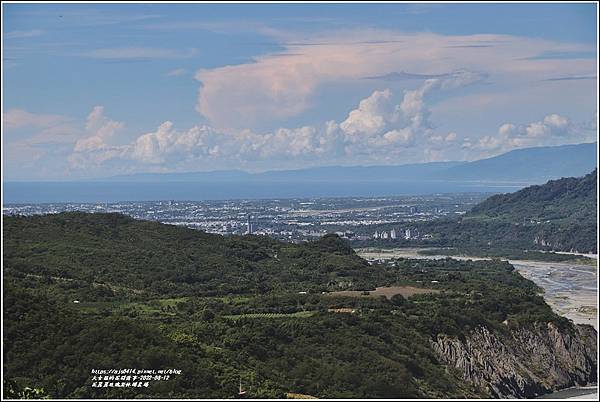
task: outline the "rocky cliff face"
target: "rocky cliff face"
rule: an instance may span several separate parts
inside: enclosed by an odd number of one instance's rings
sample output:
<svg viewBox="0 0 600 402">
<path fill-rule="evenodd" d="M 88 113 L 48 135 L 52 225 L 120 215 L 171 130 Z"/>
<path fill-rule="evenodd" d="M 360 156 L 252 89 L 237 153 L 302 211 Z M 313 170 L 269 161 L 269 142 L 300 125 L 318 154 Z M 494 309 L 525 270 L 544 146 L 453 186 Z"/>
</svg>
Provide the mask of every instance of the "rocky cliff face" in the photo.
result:
<svg viewBox="0 0 600 402">
<path fill-rule="evenodd" d="M 486 390 L 495 398 L 529 398 L 564 388 L 597 381 L 597 333 L 593 327 L 586 325 L 574 325 L 569 329 L 560 329 L 551 323 L 543 324 L 539 323 L 528 328 L 492 332 L 486 328 L 477 328 L 463 340 L 441 335 L 431 344 L 443 363 L 460 370 L 465 379 Z"/>
</svg>

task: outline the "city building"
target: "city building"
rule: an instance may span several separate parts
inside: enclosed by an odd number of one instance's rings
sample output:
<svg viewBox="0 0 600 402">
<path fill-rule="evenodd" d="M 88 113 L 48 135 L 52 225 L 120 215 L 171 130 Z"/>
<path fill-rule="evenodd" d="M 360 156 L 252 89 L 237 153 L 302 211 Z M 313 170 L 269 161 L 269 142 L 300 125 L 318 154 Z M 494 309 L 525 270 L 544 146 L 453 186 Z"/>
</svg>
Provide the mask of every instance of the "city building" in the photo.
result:
<svg viewBox="0 0 600 402">
<path fill-rule="evenodd" d="M 247 219 L 247 230 L 246 234 L 252 234 L 253 232 L 253 225 L 251 221 L 251 216 L 252 215 L 248 214 Z"/>
<path fill-rule="evenodd" d="M 392 229 L 390 232 L 390 238 L 392 239 L 396 239 L 397 237 L 395 229 Z"/>
</svg>

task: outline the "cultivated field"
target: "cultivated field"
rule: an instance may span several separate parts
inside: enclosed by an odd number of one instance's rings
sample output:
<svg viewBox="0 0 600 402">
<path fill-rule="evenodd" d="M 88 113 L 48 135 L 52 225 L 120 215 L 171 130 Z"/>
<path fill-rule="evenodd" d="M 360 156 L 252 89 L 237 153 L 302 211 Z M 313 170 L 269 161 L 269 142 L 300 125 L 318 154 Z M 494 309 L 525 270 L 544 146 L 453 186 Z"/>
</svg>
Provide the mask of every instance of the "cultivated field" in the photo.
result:
<svg viewBox="0 0 600 402">
<path fill-rule="evenodd" d="M 288 313 L 251 313 L 235 315 L 226 315 L 222 317 L 233 320 L 237 320 L 245 318 L 267 319 L 280 318 L 306 318 L 311 316 L 315 314 L 315 311 L 300 311 L 302 312 Z"/>
</svg>

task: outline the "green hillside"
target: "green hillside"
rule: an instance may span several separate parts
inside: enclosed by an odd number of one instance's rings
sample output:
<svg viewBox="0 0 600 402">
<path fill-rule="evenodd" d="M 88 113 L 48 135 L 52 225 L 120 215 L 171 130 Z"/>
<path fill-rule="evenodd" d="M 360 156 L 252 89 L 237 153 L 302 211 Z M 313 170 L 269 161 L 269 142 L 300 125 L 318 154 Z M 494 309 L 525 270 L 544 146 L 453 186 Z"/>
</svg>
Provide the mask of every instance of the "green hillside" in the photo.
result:
<svg viewBox="0 0 600 402">
<path fill-rule="evenodd" d="M 543 254 L 538 251 L 573 251 L 582 253 L 597 253 L 597 172 L 595 170 L 582 178 L 566 178 L 550 181 L 545 184 L 527 187 L 514 193 L 495 195 L 477 205 L 469 212 L 460 218 L 442 219 L 413 224 L 422 233 L 432 234 L 432 239 L 404 244 L 431 247 L 446 247 L 454 248 L 456 252 L 471 255 L 507 257 L 518 259 L 525 258 L 558 260 L 577 257 L 555 254 Z"/>
<path fill-rule="evenodd" d="M 284 244 L 260 236 L 225 237 L 158 223 L 139 221 L 116 214 L 67 213 L 28 217 L 4 217 L 4 385 L 9 397 L 21 395 L 28 386 L 54 398 L 229 398 L 237 395 L 240 379 L 249 397 L 280 398 L 289 392 L 333 398 L 489 397 L 489 392 L 465 381 L 458 372 L 439 363 L 430 343 L 439 334 L 461 337 L 476 327 L 486 327 L 501 336 L 514 329 L 549 321 L 569 332 L 572 324 L 554 314 L 538 294 L 539 288 L 516 273 L 508 263 L 499 261 L 399 260 L 392 264 L 370 265 L 355 255 L 351 248 L 334 234 L 305 245 Z M 92 369 L 178 369 L 181 373 L 141 388 L 94 388 Z M 340 290 L 367 290 L 391 285 L 427 288 L 429 293 L 388 298 L 336 296 L 328 293 Z"/>
<path fill-rule="evenodd" d="M 493 196 L 473 208 L 461 221 L 463 227 L 480 226 L 488 229 L 482 239 L 486 240 L 496 247 L 508 246 L 512 248 L 564 251 L 597 252 L 597 169 L 582 178 L 566 178 L 550 181 L 545 184 L 528 187 L 514 193 Z"/>
<path fill-rule="evenodd" d="M 582 178 L 565 178 L 550 181 L 545 184 L 527 187 L 514 193 L 495 195 L 475 206 L 467 216 L 513 222 L 531 221 L 561 223 L 568 224 L 574 222 L 584 223 L 589 222 L 595 223 L 597 218 L 597 169 Z"/>
</svg>

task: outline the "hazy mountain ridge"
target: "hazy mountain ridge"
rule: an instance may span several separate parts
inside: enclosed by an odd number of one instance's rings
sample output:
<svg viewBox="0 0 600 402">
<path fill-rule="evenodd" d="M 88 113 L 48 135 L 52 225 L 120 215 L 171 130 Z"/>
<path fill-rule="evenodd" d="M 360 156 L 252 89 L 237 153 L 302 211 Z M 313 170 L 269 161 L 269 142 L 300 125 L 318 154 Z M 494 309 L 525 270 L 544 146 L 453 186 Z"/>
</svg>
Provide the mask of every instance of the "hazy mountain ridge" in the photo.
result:
<svg viewBox="0 0 600 402">
<path fill-rule="evenodd" d="M 514 150 L 495 157 L 470 162 L 466 164 L 451 167 L 443 173 L 443 177 L 456 180 L 482 180 L 491 181 L 495 180 L 518 181 L 545 181 L 565 177 L 576 177 L 584 175 L 597 167 L 597 143 L 583 143 L 579 144 L 545 147 L 538 147 Z"/>
<path fill-rule="evenodd" d="M 76 181 L 14 182 L 8 181 L 4 183 L 4 203 L 91 202 L 110 202 L 164 200 L 198 201 L 205 200 L 305 198 L 347 197 L 382 197 L 400 195 L 415 195 L 476 192 L 485 193 L 501 193 L 515 190 L 531 184 L 539 184 L 548 180 L 569 176 L 581 176 L 596 168 L 596 143 L 554 147 L 536 148 L 513 151 L 493 158 L 472 162 L 437 162 L 392 166 L 335 166 L 251 173 L 239 170 L 225 170 L 209 172 L 169 173 L 145 173 Z M 515 153 L 521 162 L 515 162 Z"/>
<path fill-rule="evenodd" d="M 275 170 L 256 173 L 250 173 L 239 170 L 230 170 L 206 172 L 172 173 L 148 173 L 114 176 L 96 181 L 153 181 L 198 182 L 219 180 L 274 181 L 318 181 L 341 180 L 353 181 L 368 180 L 391 181 L 418 180 L 490 181 L 541 182 L 554 178 L 583 175 L 596 167 L 597 143 L 584 143 L 582 144 L 518 149 L 493 157 L 470 162 L 458 161 L 419 163 L 399 165 L 349 166 L 329 166 L 287 170 Z"/>
<path fill-rule="evenodd" d="M 251 173 L 240 170 L 231 170 L 200 172 L 178 173 L 146 173 L 114 176 L 95 180 L 99 181 L 142 182 L 148 181 L 167 182 L 191 182 L 196 181 L 200 182 L 217 180 L 234 181 L 320 181 L 343 180 L 353 181 L 360 180 L 399 180 L 432 179 L 439 173 L 451 167 L 460 165 L 467 162 L 433 162 L 429 163 L 423 163 L 400 165 L 352 166 L 328 166 L 286 170 L 273 170 L 255 173 Z"/>
</svg>

